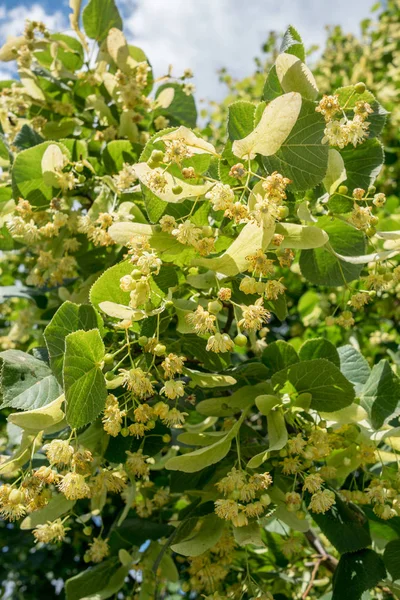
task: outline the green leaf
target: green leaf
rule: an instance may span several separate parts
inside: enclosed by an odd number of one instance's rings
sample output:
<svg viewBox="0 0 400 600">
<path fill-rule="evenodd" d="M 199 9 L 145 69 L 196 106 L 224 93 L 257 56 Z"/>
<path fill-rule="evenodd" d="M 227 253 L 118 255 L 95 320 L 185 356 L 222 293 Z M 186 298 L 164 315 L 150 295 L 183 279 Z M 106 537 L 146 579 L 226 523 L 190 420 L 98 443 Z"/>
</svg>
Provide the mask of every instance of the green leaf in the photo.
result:
<svg viewBox="0 0 400 600">
<path fill-rule="evenodd" d="M 369 186 L 373 185 L 382 168 L 384 161 L 384 153 L 382 144 L 375 138 L 371 139 L 367 139 L 363 144 L 359 145 L 355 148 L 350 145 L 342 150 L 340 152 L 344 161 L 347 177 L 344 184 L 351 190 L 358 188 L 368 189 Z"/>
<path fill-rule="evenodd" d="M 13 144 L 15 146 L 20 150 L 24 150 L 30 148 L 39 144 L 43 142 L 43 138 L 33 129 L 26 124 L 24 124 L 14 139 Z"/>
<path fill-rule="evenodd" d="M 129 292 L 125 292 L 121 289 L 119 284 L 122 277 L 132 272 L 132 264 L 128 261 L 123 261 L 107 269 L 95 282 L 91 288 L 90 293 L 90 302 L 97 308 L 99 308 L 100 303 L 107 301 L 112 302 L 126 306 L 128 306 L 130 297 Z"/>
<path fill-rule="evenodd" d="M 66 594 L 67 600 L 80 600 L 101 591 L 108 583 L 113 574 L 118 567 L 118 561 L 115 557 L 110 559 L 106 560 L 100 564 L 82 571 L 77 575 L 67 580 L 65 584 Z"/>
<path fill-rule="evenodd" d="M 294 348 L 289 343 L 279 340 L 267 345 L 263 352 L 261 360 L 268 368 L 271 373 L 272 374 L 282 370 L 299 361 L 299 358 Z"/>
<path fill-rule="evenodd" d="M 35 511 L 27 516 L 20 524 L 20 528 L 23 530 L 28 530 L 36 528 L 40 524 L 44 524 L 50 521 L 50 522 L 62 516 L 71 510 L 75 504 L 76 501 L 71 500 L 67 500 L 63 494 L 58 494 L 50 499 L 49 503 L 45 507 Z"/>
<path fill-rule="evenodd" d="M 300 191 L 315 187 L 324 179 L 327 170 L 328 158 L 328 146 L 321 143 L 324 136 L 325 122 L 323 117 L 315 111 L 315 106 L 313 102 L 303 99 L 299 115 L 292 129 L 280 147 L 273 156 L 264 156 L 262 160 L 264 166 L 268 174 L 277 171 L 292 180 L 289 190 Z"/>
<path fill-rule="evenodd" d="M 272 385 L 280 388 L 284 386 L 287 381 L 291 383 L 298 393 L 310 393 L 312 397 L 311 407 L 318 411 L 329 412 L 333 412 L 350 405 L 355 398 L 354 389 L 352 385 L 332 362 L 325 359 L 316 359 L 300 362 L 292 365 L 285 369 L 274 374 L 271 380 Z"/>
<path fill-rule="evenodd" d="M 132 546 L 139 547 L 148 540 L 157 540 L 164 537 L 168 537 L 175 529 L 171 526 L 166 524 L 139 518 L 134 517 L 125 519 L 122 525 L 113 529 L 110 536 L 110 546 L 111 552 L 116 552 L 121 548 L 130 550 Z"/>
<path fill-rule="evenodd" d="M 191 387 L 195 387 L 197 386 L 205 388 L 223 387 L 228 386 L 232 386 L 236 384 L 236 379 L 229 375 L 217 374 L 212 373 L 208 373 L 186 368 L 185 367 L 183 373 L 190 378 L 191 382 Z"/>
<path fill-rule="evenodd" d="M 310 512 L 310 514 L 322 532 L 339 553 L 354 552 L 365 548 L 371 544 L 371 539 L 369 531 L 368 521 L 359 508 L 353 508 L 352 505 L 348 505 L 336 494 L 336 502 L 328 512 L 324 513 L 318 513 Z"/>
<path fill-rule="evenodd" d="M 127 140 L 113 140 L 108 143 L 104 149 L 102 155 L 103 160 L 107 173 L 114 174 L 118 173 L 122 168 L 124 163 L 132 164 L 136 162 L 138 155 L 133 144 Z"/>
<path fill-rule="evenodd" d="M 365 549 L 354 553 L 346 553 L 341 557 L 333 578 L 333 591 L 332 600 L 360 600 L 364 592 L 371 589 L 377 585 L 380 581 L 386 577 L 386 570 L 382 558 L 375 552 L 369 549 Z"/>
<path fill-rule="evenodd" d="M 230 105 L 228 109 L 228 134 L 231 141 L 244 138 L 251 133 L 254 127 L 254 116 L 256 107 L 252 102 L 244 101 L 237 101 Z"/>
<path fill-rule="evenodd" d="M 29 201 L 35 206 L 42 206 L 47 205 L 54 195 L 52 187 L 45 184 L 42 173 L 42 159 L 45 152 L 50 145 L 54 145 L 59 147 L 65 155 L 69 157 L 69 151 L 59 143 L 48 141 L 34 146 L 28 149 L 22 151 L 16 156 L 12 170 L 12 179 L 13 193 L 16 198 L 21 197 Z"/>
<path fill-rule="evenodd" d="M 10 407 L 22 410 L 31 410 L 43 407 L 59 397 L 61 391 L 56 379 L 46 363 L 30 355 L 19 350 L 7 350 L 0 353 L 0 357 L 2 365 L 1 370 L 1 381 L 2 403 L 1 408 Z"/>
<path fill-rule="evenodd" d="M 263 99 L 267 101 L 271 101 L 283 94 L 283 91 L 279 82 L 277 74 L 275 65 L 273 65 L 269 71 L 267 76 L 263 90 Z"/>
<path fill-rule="evenodd" d="M 229 396 L 210 398 L 199 402 L 196 406 L 196 410 L 201 414 L 207 416 L 218 416 L 227 417 L 235 414 L 245 409 L 253 404 L 257 396 L 270 392 L 272 387 L 267 383 L 260 383 L 255 385 L 247 385 L 242 387 Z"/>
<path fill-rule="evenodd" d="M 340 368 L 340 360 L 338 352 L 333 344 L 324 338 L 313 338 L 315 339 L 306 340 L 299 350 L 299 354 L 300 360 L 304 361 L 321 358 L 329 360 L 338 367 Z"/>
<path fill-rule="evenodd" d="M 350 382 L 354 384 L 357 394 L 370 376 L 371 370 L 366 359 L 351 345 L 346 345 L 338 348 L 338 352 L 340 359 L 340 369 L 343 374 Z"/>
<path fill-rule="evenodd" d="M 60 61 L 67 70 L 74 71 L 82 68 L 84 57 L 84 52 L 81 43 L 76 39 L 70 36 L 60 33 L 56 33 L 49 36 L 49 40 L 61 42 L 57 47 L 57 61 Z M 50 49 L 50 43 L 47 47 L 43 48 L 33 53 L 40 63 L 47 68 L 50 68 L 54 58 Z"/>
<path fill-rule="evenodd" d="M 288 439 L 288 435 L 283 412 L 279 407 L 269 412 L 267 418 L 268 444 L 268 449 L 252 457 L 247 464 L 248 468 L 258 468 L 269 456 L 270 452 L 282 449 L 286 444 Z"/>
<path fill-rule="evenodd" d="M 305 49 L 300 35 L 296 29 L 290 24 L 284 35 L 281 43 L 280 52 L 284 52 L 292 54 L 300 59 L 300 60 L 305 61 Z"/>
<path fill-rule="evenodd" d="M 114 0 L 90 0 L 86 7 L 84 9 L 82 15 L 83 26 L 88 37 L 97 41 L 102 42 L 106 38 L 109 31 L 112 27 L 122 30 L 123 26 L 122 20 Z"/>
<path fill-rule="evenodd" d="M 341 106 L 346 106 L 345 111 L 353 110 L 357 102 L 365 102 L 369 103 L 374 113 L 368 115 L 368 119 L 367 120 L 370 125 L 368 131 L 370 138 L 379 136 L 385 124 L 386 118 L 388 113 L 379 103 L 371 92 L 367 90 L 362 94 L 356 94 L 354 85 L 339 88 L 334 92 L 338 97 L 339 102 Z"/>
<path fill-rule="evenodd" d="M 383 424 L 389 421 L 400 414 L 400 379 L 396 376 L 387 360 L 382 359 L 378 364 L 374 365 L 368 379 L 364 385 L 360 393 L 361 404 L 369 413 L 372 426 L 377 429 L 381 428 Z"/>
<path fill-rule="evenodd" d="M 394 580 L 400 580 L 400 539 L 394 539 L 387 544 L 385 548 L 383 557 L 385 565 L 391 576 Z"/>
<path fill-rule="evenodd" d="M 261 530 L 260 525 L 256 522 L 251 522 L 247 526 L 239 527 L 233 527 L 233 531 L 234 537 L 236 541 L 239 546 L 245 546 L 250 544 L 259 547 L 264 546 L 261 536 Z"/>
<path fill-rule="evenodd" d="M 232 440 L 238 432 L 246 415 L 245 410 L 240 418 L 225 436 L 214 444 L 207 446 L 186 454 L 170 458 L 165 465 L 166 469 L 183 471 L 187 473 L 192 473 L 203 469 L 222 460 L 228 453 L 230 449 Z"/>
<path fill-rule="evenodd" d="M 338 219 L 331 220 L 329 217 L 323 217 L 318 220 L 318 225 L 325 230 L 329 237 L 329 243 L 323 247 L 311 250 L 302 250 L 299 263 L 301 271 L 304 277 L 310 282 L 318 285 L 339 286 L 358 278 L 361 272 L 363 265 L 349 263 L 335 256 L 335 252 L 341 255 L 346 256 L 363 255 L 365 252 L 365 237 L 363 233 L 350 225 Z"/>
<path fill-rule="evenodd" d="M 201 555 L 208 550 L 218 542 L 222 535 L 225 525 L 224 521 L 214 514 L 210 514 L 200 520 L 200 529 L 196 528 L 187 538 L 171 546 L 171 549 L 175 552 L 182 555 L 192 557 Z"/>
<path fill-rule="evenodd" d="M 169 118 L 171 125 L 184 125 L 191 128 L 196 127 L 197 115 L 196 104 L 192 95 L 188 95 L 183 91 L 182 86 L 176 83 L 168 83 L 158 87 L 156 94 L 156 100 L 164 90 L 168 89 L 168 88 L 173 90 L 173 98 L 167 108 L 160 108 L 155 111 L 155 116 L 161 114 Z"/>
<path fill-rule="evenodd" d="M 104 344 L 97 328 L 89 331 L 77 331 L 68 335 L 66 339 L 64 366 L 63 370 L 66 402 L 67 406 L 66 415 L 69 425 L 74 428 L 79 428 L 95 420 L 104 407 L 107 394 L 107 390 L 102 369 L 102 362 L 105 352 Z"/>
<path fill-rule="evenodd" d="M 57 311 L 44 331 L 44 337 L 49 354 L 51 367 L 56 376 L 58 381 L 62 384 L 62 377 L 65 347 L 65 339 L 67 335 L 75 331 L 82 330 L 86 331 L 97 328 L 101 330 L 103 322 L 100 316 L 91 305 L 78 305 L 66 300 Z"/>
</svg>

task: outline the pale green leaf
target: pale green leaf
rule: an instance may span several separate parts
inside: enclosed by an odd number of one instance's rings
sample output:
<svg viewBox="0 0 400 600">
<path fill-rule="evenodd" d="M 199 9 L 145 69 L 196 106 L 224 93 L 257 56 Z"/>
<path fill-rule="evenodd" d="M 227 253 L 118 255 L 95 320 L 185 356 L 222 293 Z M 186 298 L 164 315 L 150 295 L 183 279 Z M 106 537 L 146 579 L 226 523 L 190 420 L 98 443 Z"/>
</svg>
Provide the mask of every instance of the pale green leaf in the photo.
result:
<svg viewBox="0 0 400 600">
<path fill-rule="evenodd" d="M 267 105 L 259 122 L 255 129 L 247 136 L 240 140 L 235 140 L 232 146 L 233 153 L 240 158 L 253 159 L 258 153 L 266 157 L 276 154 L 291 132 L 299 116 L 302 105 L 302 99 L 300 94 L 296 92 L 290 92 L 273 100 Z"/>
<path fill-rule="evenodd" d="M 44 507 L 29 514 L 21 523 L 20 528 L 23 530 L 28 530 L 36 528 L 39 524 L 44 524 L 48 522 L 52 522 L 71 510 L 75 504 L 75 501 L 66 499 L 63 494 L 58 494 L 50 499 L 49 503 Z"/>
<path fill-rule="evenodd" d="M 346 180 L 347 176 L 345 165 L 342 157 L 340 153 L 334 148 L 330 148 L 328 155 L 328 160 L 327 171 L 323 183 L 325 188 L 329 194 L 333 194 L 335 192 L 342 182 Z"/>
<path fill-rule="evenodd" d="M 62 409 L 62 406 L 64 402 L 64 394 L 59 397 L 45 406 L 37 409 L 22 412 L 12 413 L 8 416 L 7 421 L 29 432 L 37 432 L 46 430 L 63 421 L 65 415 Z"/>
<path fill-rule="evenodd" d="M 320 228 L 315 226 L 308 226 L 290 223 L 277 223 L 276 228 L 276 232 L 284 236 L 281 246 L 282 248 L 301 249 L 308 249 L 319 248 L 325 245 L 329 238 L 327 232 Z"/>
<path fill-rule="evenodd" d="M 297 57 L 292 54 L 286 53 L 282 53 L 278 55 L 275 64 L 276 71 L 281 87 L 285 93 L 292 92 L 299 92 L 305 98 L 314 101 L 318 94 L 318 86 L 312 73 L 305 63 Z"/>
<path fill-rule="evenodd" d="M 210 514 L 201 519 L 200 524 L 200 529 L 196 528 L 189 536 L 189 537 L 171 546 L 171 549 L 175 552 L 182 555 L 192 557 L 201 555 L 208 550 L 218 542 L 222 535 L 225 525 L 224 521 L 214 514 Z"/>
</svg>

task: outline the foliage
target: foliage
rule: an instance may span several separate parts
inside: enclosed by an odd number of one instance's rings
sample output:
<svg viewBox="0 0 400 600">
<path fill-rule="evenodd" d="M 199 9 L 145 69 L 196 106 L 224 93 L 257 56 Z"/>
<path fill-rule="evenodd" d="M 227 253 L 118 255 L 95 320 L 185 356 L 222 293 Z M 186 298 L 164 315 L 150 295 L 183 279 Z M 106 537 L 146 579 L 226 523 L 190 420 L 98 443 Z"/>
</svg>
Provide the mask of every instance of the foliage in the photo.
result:
<svg viewBox="0 0 400 600">
<path fill-rule="evenodd" d="M 253 599 L 397 597 L 400 507 L 398 339 L 389 329 L 398 312 L 397 296 L 400 283 L 398 197 L 385 198 L 390 186 L 379 178 L 389 139 L 396 135 L 379 100 L 386 89 L 382 39 L 392 35 L 391 58 L 395 69 L 399 56 L 393 28 L 400 11 L 393 2 L 380 17 L 378 28 L 366 23 L 363 34 L 373 42 L 367 58 L 372 77 L 349 75 L 360 43 L 352 39 L 350 51 L 336 29 L 314 74 L 305 63 L 306 53 L 299 33 L 290 26 L 278 52 L 272 36 L 268 47 L 274 51 L 267 73 L 249 81 L 245 97 L 232 98 L 203 130 L 196 128 L 197 114 L 188 73 L 155 81 L 146 55 L 126 42 L 115 2 L 90 0 L 79 19 L 80 3 L 72 1 L 71 26 L 76 35 L 50 34 L 41 23 L 28 24 L 23 35 L 0 48 L 1 60 L 16 60 L 20 79 L 3 83 L 0 157 L 4 173 L 0 189 L 3 314 L 0 390 L 3 425 L 0 498 L 1 534 L 4 550 L 2 585 L 9 598 L 58 597 L 57 585 L 67 600 L 119 598 L 164 598 Z M 330 64 L 344 47 L 343 60 Z"/>
</svg>

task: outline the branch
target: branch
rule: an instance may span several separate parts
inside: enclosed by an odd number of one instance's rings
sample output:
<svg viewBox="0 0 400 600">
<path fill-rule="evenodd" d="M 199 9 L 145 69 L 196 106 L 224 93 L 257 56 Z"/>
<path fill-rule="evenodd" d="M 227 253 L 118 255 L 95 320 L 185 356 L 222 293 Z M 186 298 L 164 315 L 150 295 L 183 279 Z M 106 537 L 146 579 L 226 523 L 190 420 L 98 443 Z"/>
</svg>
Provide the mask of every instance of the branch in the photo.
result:
<svg viewBox="0 0 400 600">
<path fill-rule="evenodd" d="M 318 537 L 313 531 L 314 530 L 310 529 L 304 533 L 305 536 L 309 542 L 312 547 L 317 551 L 321 558 L 325 563 L 327 568 L 333 573 L 337 567 L 338 561 L 335 557 L 327 553 L 321 541 Z"/>
</svg>

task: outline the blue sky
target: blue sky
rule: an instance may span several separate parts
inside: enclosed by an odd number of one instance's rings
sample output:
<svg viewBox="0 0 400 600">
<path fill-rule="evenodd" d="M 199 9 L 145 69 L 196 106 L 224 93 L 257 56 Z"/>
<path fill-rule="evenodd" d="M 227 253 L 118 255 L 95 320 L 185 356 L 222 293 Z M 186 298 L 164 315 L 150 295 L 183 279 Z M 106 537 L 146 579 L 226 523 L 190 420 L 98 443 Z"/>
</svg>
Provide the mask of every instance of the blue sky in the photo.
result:
<svg viewBox="0 0 400 600">
<path fill-rule="evenodd" d="M 129 41 L 144 48 L 158 76 L 164 74 L 171 63 L 174 67 L 174 73 L 179 76 L 186 67 L 194 71 L 198 98 L 218 99 L 223 92 L 216 73 L 219 68 L 226 67 L 235 77 L 244 77 L 253 71 L 253 60 L 270 30 L 283 31 L 290 22 L 298 29 L 307 45 L 323 44 L 326 34 L 325 25 L 341 24 L 347 32 L 358 32 L 360 20 L 369 17 L 372 0 L 261 0 L 115 0 L 125 19 L 125 33 Z M 8 35 L 19 35 L 26 18 L 43 20 L 51 30 L 68 30 L 68 0 L 2 0 L 0 4 L 0 42 L 3 43 Z M 0 63 L 0 79 L 8 78 L 10 65 Z"/>
</svg>

